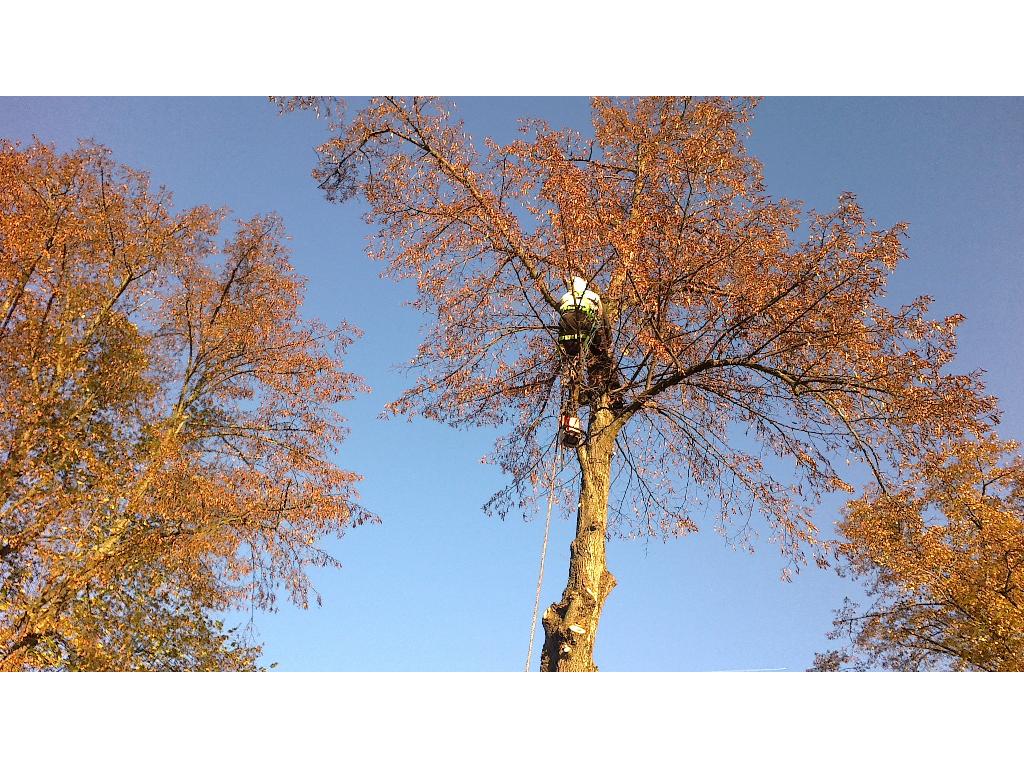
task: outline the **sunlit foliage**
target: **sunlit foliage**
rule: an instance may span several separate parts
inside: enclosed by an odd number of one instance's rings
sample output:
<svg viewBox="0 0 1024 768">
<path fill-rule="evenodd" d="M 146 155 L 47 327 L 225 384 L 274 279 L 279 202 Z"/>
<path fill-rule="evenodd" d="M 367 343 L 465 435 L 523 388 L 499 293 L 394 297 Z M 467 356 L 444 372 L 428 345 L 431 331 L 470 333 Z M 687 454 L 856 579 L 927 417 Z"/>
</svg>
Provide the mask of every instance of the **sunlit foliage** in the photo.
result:
<svg viewBox="0 0 1024 768">
<path fill-rule="evenodd" d="M 232 607 L 271 607 L 279 586 L 302 605 L 310 591 L 306 567 L 332 562 L 318 540 L 369 517 L 353 500 L 353 475 L 334 466 L 330 454 L 345 431 L 335 407 L 362 386 L 341 367 L 340 354 L 352 336 L 352 328 L 329 329 L 299 316 L 304 284 L 289 263 L 282 224 L 274 215 L 239 221 L 232 237 L 217 239 L 226 212 L 200 206 L 176 213 L 166 190 L 151 190 L 147 175 L 115 163 L 106 149 L 86 143 L 66 155 L 38 142 L 25 147 L 0 142 L 0 669 L 250 669 L 259 650 L 226 631 L 213 612 Z"/>
<path fill-rule="evenodd" d="M 823 545 L 811 511 L 824 493 L 853 491 L 854 475 L 843 476 L 848 459 L 864 464 L 879 484 L 904 457 L 923 454 L 941 435 L 957 433 L 990 409 L 977 376 L 948 374 L 959 316 L 931 318 L 928 297 L 891 309 L 883 301 L 888 277 L 904 257 L 904 223 L 881 226 L 867 218 L 852 193 L 842 194 L 830 212 L 805 211 L 797 201 L 774 199 L 766 193 L 760 164 L 744 147 L 756 103 L 748 99 L 594 98 L 591 128 L 585 133 L 554 128 L 542 120 L 523 120 L 521 139 L 505 144 L 469 136 L 446 102 L 425 98 L 378 98 L 351 115 L 340 100 L 281 100 L 282 109 L 307 108 L 329 116 L 333 137 L 322 145 L 314 175 L 331 199 L 362 198 L 380 234 L 371 250 L 393 278 L 415 280 L 418 306 L 433 318 L 411 367 L 420 377 L 389 409 L 460 425 L 505 425 L 492 457 L 513 479 L 487 506 L 503 515 L 518 504 L 529 508 L 552 459 L 555 425 L 564 400 L 565 362 L 556 345 L 558 297 L 573 276 L 582 276 L 602 296 L 608 342 L 602 366 L 588 368 L 584 409 L 587 433 L 560 482 L 565 508 L 579 513 L 566 593 L 546 616 L 545 668 L 594 669 L 589 657 L 602 603 L 615 582 L 604 565 L 607 534 L 670 537 L 694 532 L 708 521 L 745 542 L 751 516 L 760 513 L 780 551 L 795 563 Z"/>
<path fill-rule="evenodd" d="M 848 640 L 847 648 L 818 656 L 819 669 L 886 667 L 898 670 L 950 669 L 959 670 L 1024 671 L 1024 459 L 1015 453 L 1017 445 L 988 436 L 953 442 L 911 466 L 905 486 L 892 494 L 871 493 L 848 505 L 841 529 L 847 540 L 839 552 L 855 574 L 867 582 L 874 602 L 864 610 L 849 600 L 837 614 L 832 638 Z"/>
</svg>

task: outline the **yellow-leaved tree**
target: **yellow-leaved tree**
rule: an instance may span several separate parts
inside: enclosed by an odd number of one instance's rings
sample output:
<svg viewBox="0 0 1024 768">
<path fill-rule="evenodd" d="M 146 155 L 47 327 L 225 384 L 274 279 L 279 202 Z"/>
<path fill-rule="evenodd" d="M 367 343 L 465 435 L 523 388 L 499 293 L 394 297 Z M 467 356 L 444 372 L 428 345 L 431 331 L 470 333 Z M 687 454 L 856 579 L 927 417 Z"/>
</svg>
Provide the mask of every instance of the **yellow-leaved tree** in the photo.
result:
<svg viewBox="0 0 1024 768">
<path fill-rule="evenodd" d="M 837 613 L 832 639 L 846 639 L 847 647 L 818 655 L 816 670 L 835 670 L 847 665 L 857 670 L 878 667 L 908 671 L 931 669 L 1024 671 L 1024 460 L 1016 453 L 1017 445 L 984 433 L 974 439 L 954 440 L 909 467 L 907 482 L 897 491 L 886 494 L 874 491 L 847 505 L 840 529 L 846 539 L 838 552 L 856 576 L 866 581 L 873 601 L 865 610 L 849 599 Z"/>
<path fill-rule="evenodd" d="M 311 588 L 304 568 L 332 561 L 319 544 L 320 538 L 371 518 L 353 500 L 354 475 L 333 465 L 329 454 L 345 432 L 335 406 L 362 387 L 359 379 L 342 369 L 340 355 L 354 332 L 348 327 L 330 329 L 299 317 L 304 282 L 290 266 L 281 222 L 272 215 L 239 222 L 235 234 L 219 244 L 217 234 L 227 212 L 198 207 L 175 213 L 166 190 L 151 190 L 146 174 L 115 163 L 106 149 L 87 143 L 64 155 L 38 142 L 25 147 L 4 141 L 0 146 L 0 669 L 251 669 L 260 650 L 226 632 L 215 612 L 242 605 L 270 607 L 280 586 L 303 605 Z"/>
</svg>

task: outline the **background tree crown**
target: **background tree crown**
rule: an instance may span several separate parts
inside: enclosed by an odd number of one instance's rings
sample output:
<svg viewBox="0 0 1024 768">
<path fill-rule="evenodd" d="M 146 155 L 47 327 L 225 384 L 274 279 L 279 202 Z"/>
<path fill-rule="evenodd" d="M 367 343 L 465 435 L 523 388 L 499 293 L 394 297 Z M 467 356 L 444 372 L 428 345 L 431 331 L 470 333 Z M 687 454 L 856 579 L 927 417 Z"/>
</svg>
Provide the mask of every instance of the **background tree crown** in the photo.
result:
<svg viewBox="0 0 1024 768">
<path fill-rule="evenodd" d="M 354 502 L 354 475 L 335 466 L 329 453 L 346 432 L 336 406 L 362 388 L 361 380 L 342 368 L 340 356 L 355 330 L 344 326 L 333 330 L 299 316 L 304 282 L 290 267 L 281 220 L 269 215 L 238 222 L 235 234 L 220 244 L 217 235 L 227 212 L 199 206 L 176 214 L 167 191 L 150 189 L 147 175 L 115 163 L 106 149 L 87 143 L 63 155 L 39 141 L 25 147 L 0 143 L 0 607 L 0 667 L 131 668 L 253 666 L 254 650 L 231 642 L 209 612 L 243 604 L 271 608 L 278 586 L 304 604 L 310 587 L 306 568 L 334 561 L 319 545 L 320 538 L 371 518 Z"/>
</svg>

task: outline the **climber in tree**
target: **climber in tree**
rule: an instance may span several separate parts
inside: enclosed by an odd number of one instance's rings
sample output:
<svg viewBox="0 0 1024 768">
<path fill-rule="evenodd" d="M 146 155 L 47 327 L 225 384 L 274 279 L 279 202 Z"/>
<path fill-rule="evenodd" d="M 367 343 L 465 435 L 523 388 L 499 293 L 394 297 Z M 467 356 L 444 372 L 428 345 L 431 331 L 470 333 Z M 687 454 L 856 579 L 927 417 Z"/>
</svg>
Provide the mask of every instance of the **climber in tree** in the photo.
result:
<svg viewBox="0 0 1024 768">
<path fill-rule="evenodd" d="M 600 296 L 589 288 L 586 279 L 574 276 L 571 280 L 571 289 L 564 293 L 559 304 L 560 321 L 559 330 L 559 345 L 568 357 L 575 357 L 596 329 L 602 315 L 602 308 Z"/>
<path fill-rule="evenodd" d="M 603 312 L 600 296 L 588 287 L 588 281 L 575 275 L 571 280 L 571 287 L 561 298 L 559 304 L 559 330 L 558 345 L 566 358 L 563 405 L 559 423 L 559 440 L 565 448 L 574 448 L 582 442 L 584 435 L 578 413 L 582 398 L 581 387 L 585 382 L 589 365 L 588 359 L 591 346 L 597 337 L 604 338 L 600 333 Z"/>
</svg>

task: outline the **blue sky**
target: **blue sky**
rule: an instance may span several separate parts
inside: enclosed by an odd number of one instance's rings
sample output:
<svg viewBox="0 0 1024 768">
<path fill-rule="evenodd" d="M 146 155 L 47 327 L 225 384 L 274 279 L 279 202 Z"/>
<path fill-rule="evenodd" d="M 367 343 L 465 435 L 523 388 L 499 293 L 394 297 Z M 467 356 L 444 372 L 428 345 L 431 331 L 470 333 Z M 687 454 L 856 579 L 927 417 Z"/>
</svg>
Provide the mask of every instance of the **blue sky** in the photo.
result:
<svg viewBox="0 0 1024 768">
<path fill-rule="evenodd" d="M 413 296 L 409 287 L 377 278 L 381 266 L 362 253 L 373 230 L 362 221 L 359 204 L 329 205 L 312 183 L 313 147 L 324 138 L 324 126 L 307 114 L 282 116 L 264 99 L 0 99 L 0 137 L 29 140 L 33 134 L 67 149 L 81 136 L 110 146 L 117 160 L 147 171 L 174 192 L 177 205 L 227 205 L 240 217 L 276 210 L 285 220 L 297 269 L 309 278 L 306 312 L 331 323 L 345 318 L 365 331 L 346 358 L 348 367 L 364 376 L 374 390 L 345 407 L 352 433 L 338 451 L 339 464 L 362 474 L 361 501 L 384 520 L 381 525 L 354 529 L 329 547 L 345 567 L 315 574 L 324 607 L 256 615 L 266 660 L 286 670 L 520 670 L 525 661 L 543 521 L 485 517 L 479 507 L 504 481 L 496 469 L 479 463 L 495 434 L 486 430 L 458 431 L 425 421 L 379 420 L 380 409 L 409 381 L 396 367 L 413 355 L 424 319 L 402 304 Z M 843 190 L 855 191 L 868 214 L 882 225 L 910 221 L 909 256 L 891 281 L 890 300 L 896 305 L 924 292 L 934 297 L 934 314 L 964 313 L 957 367 L 987 369 L 986 381 L 1003 402 L 1003 437 L 1024 439 L 1021 288 L 1024 284 L 1024 99 L 854 99 L 768 98 L 758 109 L 748 147 L 764 164 L 768 191 L 826 210 Z M 612 540 L 608 565 L 619 581 L 605 608 L 595 655 L 602 670 L 804 669 L 826 644 L 832 609 L 856 589 L 830 572 L 807 568 L 789 584 L 778 579 L 782 563 L 768 545 L 752 555 L 731 548 L 710 530 L 672 543 Z M 544 117 L 554 124 L 588 129 L 587 99 L 539 98 L 456 99 L 468 130 L 476 137 L 513 138 L 517 116 Z M 541 608 L 559 597 L 565 578 L 573 521 L 555 517 Z M 835 505 L 824 505 L 817 519 L 827 531 L 835 517 Z"/>
</svg>

